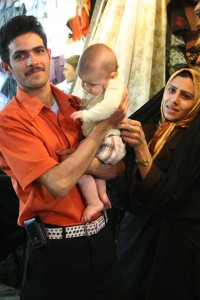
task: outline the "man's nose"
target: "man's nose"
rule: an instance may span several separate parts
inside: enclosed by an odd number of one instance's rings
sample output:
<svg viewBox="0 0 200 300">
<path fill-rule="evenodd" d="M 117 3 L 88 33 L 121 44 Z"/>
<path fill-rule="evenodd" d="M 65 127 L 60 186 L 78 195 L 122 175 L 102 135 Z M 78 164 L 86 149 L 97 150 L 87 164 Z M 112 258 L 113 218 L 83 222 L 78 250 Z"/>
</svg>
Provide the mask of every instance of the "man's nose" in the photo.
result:
<svg viewBox="0 0 200 300">
<path fill-rule="evenodd" d="M 29 52 L 29 56 L 28 54 L 26 61 L 27 66 L 29 66 L 33 65 L 35 60 L 34 55 L 32 52 Z"/>
</svg>

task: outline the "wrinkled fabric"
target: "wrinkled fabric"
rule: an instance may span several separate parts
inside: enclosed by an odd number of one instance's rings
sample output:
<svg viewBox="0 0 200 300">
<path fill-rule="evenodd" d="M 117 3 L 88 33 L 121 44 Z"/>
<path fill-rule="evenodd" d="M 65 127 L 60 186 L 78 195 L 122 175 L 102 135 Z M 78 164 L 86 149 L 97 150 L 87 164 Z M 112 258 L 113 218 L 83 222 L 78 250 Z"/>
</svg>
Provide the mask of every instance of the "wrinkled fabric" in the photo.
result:
<svg viewBox="0 0 200 300">
<path fill-rule="evenodd" d="M 18 8 L 20 9 L 16 9 L 14 6 L 14 2 L 13 5 L 10 6 L 6 8 L 7 7 L 3 7 L 1 11 L 0 12 L 1 17 L 0 20 L 0 27 L 1 27 L 9 20 L 13 17 L 17 16 L 18 15 L 26 14 L 26 12 L 25 5 L 23 4 Z"/>
</svg>

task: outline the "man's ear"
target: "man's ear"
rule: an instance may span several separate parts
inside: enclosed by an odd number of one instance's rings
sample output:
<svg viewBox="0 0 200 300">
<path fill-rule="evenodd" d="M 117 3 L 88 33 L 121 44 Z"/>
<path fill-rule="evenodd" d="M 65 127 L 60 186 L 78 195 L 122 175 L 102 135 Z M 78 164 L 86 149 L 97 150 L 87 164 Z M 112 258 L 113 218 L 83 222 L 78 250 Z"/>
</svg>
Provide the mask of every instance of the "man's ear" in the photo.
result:
<svg viewBox="0 0 200 300">
<path fill-rule="evenodd" d="M 12 76 L 12 70 L 11 67 L 8 65 L 9 64 L 3 61 L 1 62 L 1 66 L 4 71 L 8 76 Z"/>
<path fill-rule="evenodd" d="M 49 56 L 50 62 L 51 64 L 52 62 L 52 56 L 51 53 L 52 55 L 51 50 L 49 47 L 47 50 Z"/>
</svg>

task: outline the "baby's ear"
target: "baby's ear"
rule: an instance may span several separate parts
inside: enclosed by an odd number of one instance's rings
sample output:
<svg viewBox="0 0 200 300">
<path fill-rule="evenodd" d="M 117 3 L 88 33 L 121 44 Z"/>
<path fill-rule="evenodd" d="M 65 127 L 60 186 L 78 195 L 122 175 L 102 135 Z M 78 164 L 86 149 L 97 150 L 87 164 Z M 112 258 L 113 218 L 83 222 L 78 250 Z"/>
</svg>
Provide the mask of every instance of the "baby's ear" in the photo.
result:
<svg viewBox="0 0 200 300">
<path fill-rule="evenodd" d="M 112 72 L 110 75 L 110 79 L 114 79 L 118 76 L 118 72 Z"/>
</svg>

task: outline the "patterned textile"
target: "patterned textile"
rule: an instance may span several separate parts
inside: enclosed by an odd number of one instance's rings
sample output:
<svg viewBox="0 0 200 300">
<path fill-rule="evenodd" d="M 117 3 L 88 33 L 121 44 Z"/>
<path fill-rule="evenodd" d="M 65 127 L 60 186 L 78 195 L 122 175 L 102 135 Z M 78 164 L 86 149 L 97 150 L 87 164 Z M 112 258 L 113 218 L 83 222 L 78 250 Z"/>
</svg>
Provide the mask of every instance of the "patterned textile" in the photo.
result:
<svg viewBox="0 0 200 300">
<path fill-rule="evenodd" d="M 175 1 L 173 2 L 173 6 L 171 9 L 171 13 L 170 17 L 171 21 L 171 28 L 173 33 L 179 34 L 186 30 L 190 30 L 190 26 L 186 15 L 185 12 L 184 7 L 181 1 Z"/>
<path fill-rule="evenodd" d="M 198 44 L 194 46 L 188 49 L 187 49 L 186 53 L 186 57 L 188 61 L 189 64 L 193 66 L 197 65 L 196 64 L 196 62 L 198 58 L 200 55 L 200 44 Z"/>
<path fill-rule="evenodd" d="M 179 70 L 188 66 L 185 56 L 185 48 L 186 46 L 183 38 L 181 35 L 175 34 L 172 33 L 170 36 L 169 47 L 169 51 L 167 63 L 168 71 L 170 76 L 175 72 Z"/>
<path fill-rule="evenodd" d="M 65 227 L 57 228 L 46 228 L 47 234 L 50 240 L 51 239 L 55 239 L 72 238 L 84 236 L 90 236 L 94 234 L 96 234 L 103 228 L 104 228 L 108 221 L 107 216 L 105 211 L 104 215 L 101 216 L 97 219 L 89 223 L 88 223 L 81 225 Z"/>
<path fill-rule="evenodd" d="M 106 164 L 110 164 L 114 165 L 122 159 L 125 155 L 125 145 L 122 140 L 120 136 L 117 136 L 111 135 L 107 137 L 106 137 L 100 147 L 96 155 L 96 157 L 102 161 Z"/>
</svg>

